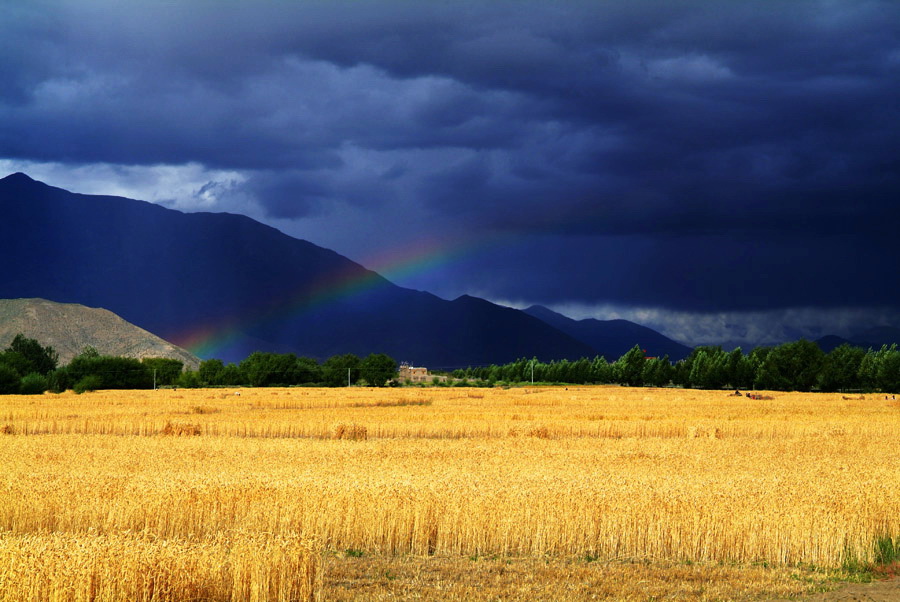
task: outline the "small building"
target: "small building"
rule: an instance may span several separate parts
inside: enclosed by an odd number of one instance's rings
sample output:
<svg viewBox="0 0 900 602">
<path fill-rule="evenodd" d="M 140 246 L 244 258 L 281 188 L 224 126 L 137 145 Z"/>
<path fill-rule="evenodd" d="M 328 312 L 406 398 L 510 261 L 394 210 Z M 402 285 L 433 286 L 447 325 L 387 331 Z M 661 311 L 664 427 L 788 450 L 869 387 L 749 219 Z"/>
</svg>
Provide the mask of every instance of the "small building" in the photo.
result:
<svg viewBox="0 0 900 602">
<path fill-rule="evenodd" d="M 415 367 L 405 362 L 400 364 L 399 368 L 398 379 L 400 382 L 404 382 L 408 381 L 412 383 L 425 383 L 429 382 L 430 376 L 426 367 Z"/>
</svg>

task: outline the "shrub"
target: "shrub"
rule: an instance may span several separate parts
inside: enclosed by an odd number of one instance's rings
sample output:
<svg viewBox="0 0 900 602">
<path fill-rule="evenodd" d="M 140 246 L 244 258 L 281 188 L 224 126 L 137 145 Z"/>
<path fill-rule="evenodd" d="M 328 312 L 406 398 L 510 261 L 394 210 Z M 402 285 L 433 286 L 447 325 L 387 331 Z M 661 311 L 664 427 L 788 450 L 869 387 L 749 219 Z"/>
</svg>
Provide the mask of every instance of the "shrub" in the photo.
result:
<svg viewBox="0 0 900 602">
<path fill-rule="evenodd" d="M 102 379 L 96 375 L 91 374 L 84 377 L 76 383 L 73 387 L 74 392 L 78 394 L 86 392 L 94 391 L 102 387 Z"/>
<path fill-rule="evenodd" d="M 31 373 L 22 378 L 20 386 L 20 393 L 26 395 L 40 395 L 49 389 L 48 378 L 38 373 Z"/>
<path fill-rule="evenodd" d="M 66 367 L 62 367 L 55 370 L 47 375 L 48 385 L 48 389 L 54 393 L 61 393 L 71 387 L 71 378 Z"/>
<path fill-rule="evenodd" d="M 188 370 L 181 373 L 178 377 L 175 384 L 179 387 L 186 388 L 199 388 L 201 385 L 197 372 L 190 370 Z"/>
<path fill-rule="evenodd" d="M 90 376 L 94 376 L 98 379 L 93 388 L 114 389 L 149 389 L 152 385 L 152 372 L 137 359 L 125 357 L 103 356 L 95 356 L 91 353 L 84 353 L 72 360 L 66 369 L 73 383 L 78 383 Z"/>
</svg>

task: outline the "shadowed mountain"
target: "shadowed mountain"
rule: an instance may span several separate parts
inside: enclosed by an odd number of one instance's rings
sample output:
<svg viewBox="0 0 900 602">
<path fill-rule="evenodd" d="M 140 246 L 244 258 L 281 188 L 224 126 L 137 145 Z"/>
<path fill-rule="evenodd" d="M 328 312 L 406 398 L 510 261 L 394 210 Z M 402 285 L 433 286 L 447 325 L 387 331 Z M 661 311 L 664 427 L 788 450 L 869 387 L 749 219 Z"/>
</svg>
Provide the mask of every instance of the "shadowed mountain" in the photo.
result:
<svg viewBox="0 0 900 602">
<path fill-rule="evenodd" d="M 465 296 L 449 302 L 427 293 L 401 288 L 337 253 L 294 238 L 244 216 L 222 213 L 183 213 L 145 202 L 116 197 L 76 194 L 35 181 L 22 173 L 0 179 L 0 255 L 5 259 L 0 298 L 36 297 L 108 309 L 134 324 L 203 356 L 235 361 L 256 350 L 290 352 L 322 359 L 334 354 L 385 352 L 398 359 L 439 367 L 502 363 L 533 355 L 543 360 L 591 356 L 593 348 L 522 312 Z"/>
<path fill-rule="evenodd" d="M 847 344 L 865 349 L 871 348 L 875 350 L 879 349 L 884 345 L 889 345 L 896 344 L 900 347 L 900 329 L 892 327 L 883 326 L 872 328 L 856 334 L 848 338 L 844 338 L 833 335 L 827 335 L 815 341 L 826 354 L 842 344 Z"/>
<path fill-rule="evenodd" d="M 847 339 L 834 335 L 826 335 L 816 340 L 815 342 L 823 352 L 827 353 L 844 344 L 855 345 Z"/>
<path fill-rule="evenodd" d="M 18 333 L 36 340 L 43 346 L 51 346 L 59 355 L 59 365 L 66 365 L 87 346 L 93 347 L 101 354 L 139 359 L 148 358 L 167 358 L 179 360 L 187 367 L 196 369 L 201 361 L 192 354 L 124 320 L 108 310 L 90 308 L 76 304 L 62 304 L 40 299 L 0 299 L 0 349 L 6 348 Z"/>
<path fill-rule="evenodd" d="M 625 320 L 601 320 L 591 319 L 575 320 L 562 315 L 542 306 L 534 305 L 522 311 L 595 348 L 597 354 L 604 356 L 609 361 L 616 360 L 636 345 L 645 350 L 649 356 L 661 357 L 667 354 L 673 362 L 687 357 L 692 352 L 691 348 L 668 338 L 650 328 Z"/>
</svg>

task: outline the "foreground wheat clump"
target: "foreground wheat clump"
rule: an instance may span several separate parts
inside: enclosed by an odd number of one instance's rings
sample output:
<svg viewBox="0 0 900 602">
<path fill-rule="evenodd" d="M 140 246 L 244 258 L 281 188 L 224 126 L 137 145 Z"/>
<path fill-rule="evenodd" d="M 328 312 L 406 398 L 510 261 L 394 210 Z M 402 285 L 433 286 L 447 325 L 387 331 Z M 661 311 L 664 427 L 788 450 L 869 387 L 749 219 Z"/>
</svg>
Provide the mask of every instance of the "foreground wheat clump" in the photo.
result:
<svg viewBox="0 0 900 602">
<path fill-rule="evenodd" d="M 307 599 L 320 595 L 324 557 L 349 550 L 368 556 L 575 558 L 607 561 L 698 562 L 837 567 L 848 560 L 871 560 L 874 540 L 900 533 L 899 466 L 893 461 L 900 408 L 880 398 L 845 400 L 840 395 L 776 394 L 769 400 L 750 400 L 713 392 L 588 387 L 508 390 L 339 390 L 289 389 L 109 392 L 0 398 L 0 588 L 10 600 L 58 584 L 75 599 L 114 599 L 124 593 L 169 591 L 163 599 Z M 44 567 L 43 577 L 27 577 L 26 560 Z M 71 593 L 112 591 L 108 598 Z"/>
<path fill-rule="evenodd" d="M 179 540 L 159 540 L 131 535 L 54 534 L 0 535 L 0 600 L 19 601 L 23 600 L 71 602 L 89 601 L 222 600 L 250 601 L 263 600 L 291 601 L 313 599 L 318 589 L 321 569 L 319 555 L 306 543 L 293 538 L 248 534 L 231 541 L 223 537 L 207 542 L 187 542 Z"/>
</svg>

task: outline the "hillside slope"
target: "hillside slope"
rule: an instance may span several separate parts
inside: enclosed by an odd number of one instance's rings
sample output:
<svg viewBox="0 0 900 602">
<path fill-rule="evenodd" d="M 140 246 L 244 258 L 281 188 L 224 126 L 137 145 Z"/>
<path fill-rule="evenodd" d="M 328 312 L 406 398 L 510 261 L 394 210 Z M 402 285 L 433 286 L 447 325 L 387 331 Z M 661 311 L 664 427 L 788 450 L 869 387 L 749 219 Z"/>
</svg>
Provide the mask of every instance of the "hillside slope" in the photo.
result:
<svg viewBox="0 0 900 602">
<path fill-rule="evenodd" d="M 51 346 L 59 355 L 59 365 L 65 365 L 87 346 L 92 346 L 101 354 L 142 359 L 147 357 L 170 358 L 182 361 L 186 367 L 197 369 L 200 360 L 192 354 L 124 320 L 110 311 L 86 307 L 78 304 L 62 304 L 40 299 L 0 299 L 0 349 L 6 348 L 18 333 L 38 341 L 43 346 Z"/>
</svg>

